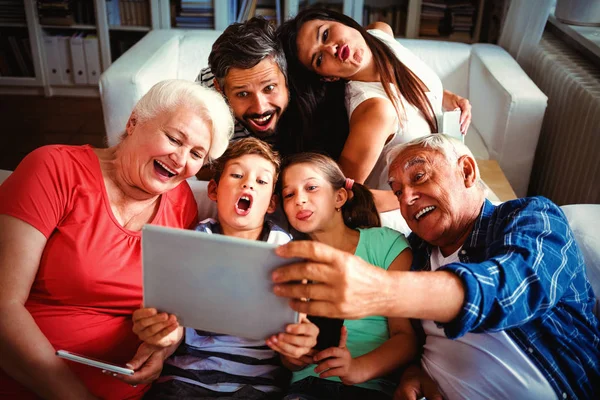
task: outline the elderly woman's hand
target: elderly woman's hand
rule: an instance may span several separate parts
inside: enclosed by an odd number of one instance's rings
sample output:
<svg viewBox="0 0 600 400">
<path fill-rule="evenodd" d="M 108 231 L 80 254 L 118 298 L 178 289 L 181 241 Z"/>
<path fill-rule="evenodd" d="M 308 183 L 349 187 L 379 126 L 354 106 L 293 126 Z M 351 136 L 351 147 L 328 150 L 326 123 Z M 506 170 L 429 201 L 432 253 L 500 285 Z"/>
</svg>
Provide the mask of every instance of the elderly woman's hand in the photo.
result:
<svg viewBox="0 0 600 400">
<path fill-rule="evenodd" d="M 135 371 L 134 375 L 129 376 L 113 373 L 109 371 L 103 371 L 104 374 L 110 375 L 124 382 L 134 386 L 138 384 L 150 384 L 159 377 L 162 370 L 164 361 L 172 352 L 167 348 L 162 348 L 155 346 L 148 345 L 147 343 L 142 343 L 139 347 L 134 357 L 125 365 Z"/>
<path fill-rule="evenodd" d="M 336 249 L 325 244 L 313 241 L 294 241 L 277 248 L 276 253 L 285 258 L 302 258 L 308 261 L 293 264 L 279 268 L 273 272 L 274 289 L 275 295 L 291 298 L 290 305 L 296 311 L 310 315 L 323 316 L 333 318 L 356 319 L 371 315 L 385 315 L 390 300 L 394 297 L 391 293 L 389 276 L 385 270 L 373 266 L 356 256 Z M 310 284 L 301 284 L 304 279 L 314 282 Z"/>
<path fill-rule="evenodd" d="M 453 93 L 449 91 L 445 90 L 443 94 L 443 98 L 442 105 L 445 110 L 453 110 L 457 109 L 457 108 L 461 110 L 460 123 L 460 129 L 462 134 L 465 135 L 471 122 L 471 111 L 472 107 L 468 99 L 464 98 Z"/>
<path fill-rule="evenodd" d="M 288 362 L 297 366 L 312 364 L 311 351 L 316 344 L 319 331 L 318 327 L 307 319 L 305 313 L 300 316 L 300 322 L 296 324 L 291 324 L 286 327 L 286 332 L 277 334 L 272 336 L 266 340 L 266 344 L 272 349 L 276 351 L 286 358 Z"/>
<path fill-rule="evenodd" d="M 168 347 L 179 343 L 183 337 L 183 327 L 180 327 L 175 316 L 164 313 L 160 313 L 154 308 L 142 308 L 135 311 L 132 316 L 133 324 L 133 331 L 144 342 L 151 345 L 161 347 Z"/>
</svg>

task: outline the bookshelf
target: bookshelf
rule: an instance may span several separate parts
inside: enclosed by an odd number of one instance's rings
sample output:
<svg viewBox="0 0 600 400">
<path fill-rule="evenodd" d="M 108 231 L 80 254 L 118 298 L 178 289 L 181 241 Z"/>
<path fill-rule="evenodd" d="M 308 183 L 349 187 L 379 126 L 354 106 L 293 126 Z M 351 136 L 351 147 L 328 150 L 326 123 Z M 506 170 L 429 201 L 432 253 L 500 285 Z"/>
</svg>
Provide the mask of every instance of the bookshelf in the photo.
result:
<svg viewBox="0 0 600 400">
<path fill-rule="evenodd" d="M 329 7 L 345 13 L 365 26 L 377 19 L 390 23 L 398 37 L 477 42 L 481 30 L 482 10 L 486 0 L 23 0 L 3 0 L 0 4 L 0 94 L 24 94 L 54 96 L 99 96 L 97 79 L 119 56 L 152 29 L 189 29 L 193 28 L 223 30 L 231 23 L 258 14 L 267 15 L 279 22 L 290 18 L 306 7 Z M 472 27 L 470 36 L 456 37 L 439 35 L 427 37 L 420 32 L 424 9 L 426 16 L 428 3 L 442 2 L 453 3 L 471 1 L 474 7 Z M 92 67 L 88 68 L 88 53 L 84 51 L 85 72 L 73 65 L 73 60 L 79 60 L 82 67 L 81 58 L 73 57 L 73 47 L 81 39 L 85 49 L 91 48 L 89 55 L 96 53 L 97 66 L 91 61 Z M 58 11 L 62 4 L 75 5 L 68 17 Z M 61 61 L 73 69 L 69 78 L 66 69 L 60 68 Z M 250 7 L 245 16 L 240 13 L 246 7 Z M 63 75 L 61 80 L 57 78 L 57 69 Z M 62 46 L 50 42 L 62 42 Z"/>
<path fill-rule="evenodd" d="M 168 0 L 5 0 L 0 3 L 0 93 L 7 94 L 58 96 L 76 96 L 99 97 L 97 82 L 101 73 L 125 51 L 152 29 L 169 28 L 161 14 L 164 10 L 163 3 L 168 4 Z"/>
<path fill-rule="evenodd" d="M 417 38 L 437 40 L 456 41 L 471 43 L 479 41 L 485 0 L 355 0 L 355 8 L 362 10 L 361 19 L 356 19 L 365 26 L 372 22 L 379 20 L 387 22 L 393 29 L 396 37 Z"/>
</svg>

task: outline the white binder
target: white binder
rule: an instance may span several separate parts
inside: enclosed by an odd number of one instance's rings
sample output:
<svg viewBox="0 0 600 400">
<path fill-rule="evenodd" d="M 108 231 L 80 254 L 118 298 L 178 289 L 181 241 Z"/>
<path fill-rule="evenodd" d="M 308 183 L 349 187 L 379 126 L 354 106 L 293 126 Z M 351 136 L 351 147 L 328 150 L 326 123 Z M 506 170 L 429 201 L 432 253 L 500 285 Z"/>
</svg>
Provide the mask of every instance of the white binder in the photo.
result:
<svg viewBox="0 0 600 400">
<path fill-rule="evenodd" d="M 99 50 L 98 41 L 97 37 L 92 36 L 88 36 L 83 39 L 83 43 L 86 67 L 87 75 L 87 83 L 91 85 L 98 85 L 99 79 L 101 72 L 99 54 Z"/>
<path fill-rule="evenodd" d="M 62 36 L 57 36 L 58 57 L 60 65 L 61 85 L 73 85 L 74 83 L 73 77 L 71 56 L 70 45 L 70 37 Z"/>
<path fill-rule="evenodd" d="M 61 68 L 58 56 L 58 46 L 57 37 L 53 36 L 44 36 L 43 40 L 46 64 L 46 69 L 48 76 L 48 81 L 50 85 L 62 85 Z"/>
<path fill-rule="evenodd" d="M 73 73 L 73 77 L 75 84 L 80 85 L 87 85 L 87 75 L 83 41 L 81 34 L 75 34 L 70 39 L 70 45 L 72 64 Z"/>
</svg>

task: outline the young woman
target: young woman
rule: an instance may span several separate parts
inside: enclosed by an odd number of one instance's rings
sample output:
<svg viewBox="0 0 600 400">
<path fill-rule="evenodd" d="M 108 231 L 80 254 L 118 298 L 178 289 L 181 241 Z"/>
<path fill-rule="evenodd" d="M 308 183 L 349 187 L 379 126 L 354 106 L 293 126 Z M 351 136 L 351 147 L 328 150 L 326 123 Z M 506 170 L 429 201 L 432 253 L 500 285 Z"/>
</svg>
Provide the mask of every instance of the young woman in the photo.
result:
<svg viewBox="0 0 600 400">
<path fill-rule="evenodd" d="M 381 212 L 399 208 L 397 202 L 387 184 L 387 167 L 386 154 L 392 146 L 438 131 L 436 117 L 444 110 L 461 109 L 461 132 L 465 133 L 470 122 L 470 105 L 468 100 L 443 90 L 441 81 L 428 66 L 394 39 L 392 30 L 387 24 L 379 22 L 369 26 L 375 29 L 366 30 L 351 18 L 331 10 L 311 8 L 299 13 L 295 18 L 284 23 L 278 33 L 288 60 L 289 84 L 298 114 L 306 121 L 316 114 L 322 119 L 323 104 L 331 105 L 337 101 L 345 104 L 349 126 L 334 115 L 329 116 L 327 136 L 332 136 L 337 143 L 326 150 L 337 159 L 344 174 L 366 185 L 371 189 L 384 189 L 385 192 L 374 191 L 377 208 Z M 338 132 L 332 132 L 331 126 L 349 130 L 346 137 Z M 339 82 L 345 82 L 345 91 L 339 90 Z M 327 88 L 333 82 L 335 86 Z"/>
<path fill-rule="evenodd" d="M 312 239 L 354 254 L 374 265 L 387 270 L 409 270 L 413 258 L 404 235 L 388 228 L 379 227 L 380 221 L 370 191 L 364 186 L 345 177 L 337 164 L 329 157 L 314 153 L 302 153 L 289 158 L 282 172 L 282 194 L 284 210 L 291 225 L 297 230 L 306 234 Z M 382 378 L 393 370 L 413 359 L 416 354 L 416 339 L 408 319 L 371 317 L 358 320 L 345 320 L 339 346 L 326 349 L 301 360 L 283 357 L 284 363 L 294 371 L 290 393 L 285 399 L 308 398 L 367 398 L 371 399 L 390 398 L 397 383 Z"/>
</svg>

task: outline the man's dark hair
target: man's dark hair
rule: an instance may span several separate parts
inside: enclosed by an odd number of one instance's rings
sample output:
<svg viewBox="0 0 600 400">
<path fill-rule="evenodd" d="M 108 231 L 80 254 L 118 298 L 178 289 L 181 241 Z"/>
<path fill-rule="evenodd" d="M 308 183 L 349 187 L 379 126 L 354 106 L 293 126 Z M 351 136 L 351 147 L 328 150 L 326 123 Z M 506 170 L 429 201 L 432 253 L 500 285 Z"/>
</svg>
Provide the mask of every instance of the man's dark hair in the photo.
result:
<svg viewBox="0 0 600 400">
<path fill-rule="evenodd" d="M 236 23 L 229 25 L 214 43 L 208 59 L 209 66 L 219 85 L 224 89 L 224 79 L 230 68 L 249 69 L 270 56 L 280 69 L 287 81 L 287 62 L 281 45 L 275 33 L 276 28 L 262 17 L 254 17 L 243 23 Z"/>
</svg>

